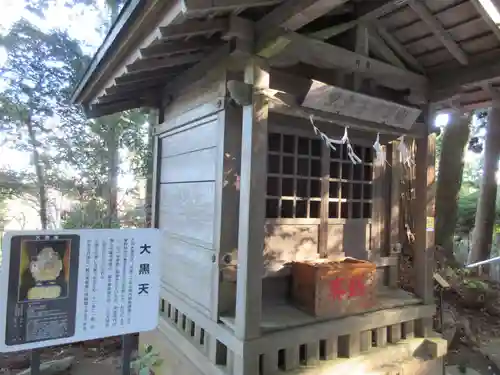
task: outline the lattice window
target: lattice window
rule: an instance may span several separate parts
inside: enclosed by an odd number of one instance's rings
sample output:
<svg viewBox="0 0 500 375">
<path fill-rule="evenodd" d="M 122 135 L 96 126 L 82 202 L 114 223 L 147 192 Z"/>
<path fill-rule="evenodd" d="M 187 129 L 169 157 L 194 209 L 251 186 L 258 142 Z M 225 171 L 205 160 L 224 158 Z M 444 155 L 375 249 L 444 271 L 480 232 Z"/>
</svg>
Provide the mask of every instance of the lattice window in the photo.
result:
<svg viewBox="0 0 500 375">
<path fill-rule="evenodd" d="M 372 148 L 355 146 L 355 152 L 363 160 L 363 164 L 355 165 L 348 159 L 345 147 L 338 147 L 336 152 L 331 151 L 330 160 L 321 160 L 322 141 L 317 138 L 275 133 L 270 133 L 268 141 L 268 166 L 266 212 L 267 218 L 320 218 L 322 196 L 321 185 L 321 170 L 322 163 L 330 163 L 330 175 L 324 177 L 329 179 L 328 218 L 371 218 L 372 184 Z"/>
<path fill-rule="evenodd" d="M 353 146 L 355 152 L 362 160 L 362 164 L 353 164 L 348 157 L 346 147 L 338 147 L 336 151 L 331 151 L 330 158 L 329 193 L 328 218 L 350 218 L 354 219 L 361 218 L 371 218 L 372 210 L 372 201 L 373 151 L 371 147 Z"/>
<path fill-rule="evenodd" d="M 271 133 L 269 136 L 268 149 L 269 147 L 268 162 L 267 198 L 267 218 L 320 218 L 321 194 L 321 140 L 285 134 Z"/>
</svg>

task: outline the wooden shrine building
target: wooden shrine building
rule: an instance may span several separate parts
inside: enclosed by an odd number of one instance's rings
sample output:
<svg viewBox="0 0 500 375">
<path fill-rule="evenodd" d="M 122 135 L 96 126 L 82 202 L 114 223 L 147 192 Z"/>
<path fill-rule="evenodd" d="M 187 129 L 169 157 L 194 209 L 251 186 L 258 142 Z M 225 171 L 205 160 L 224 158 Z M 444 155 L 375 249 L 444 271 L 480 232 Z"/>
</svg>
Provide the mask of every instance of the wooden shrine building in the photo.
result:
<svg viewBox="0 0 500 375">
<path fill-rule="evenodd" d="M 441 374 L 446 345 L 432 329 L 432 318 L 436 309 L 433 295 L 435 135 L 430 131 L 434 111 L 448 108 L 456 113 L 450 121 L 460 121 L 460 112 L 491 106 L 494 113 L 499 108 L 495 85 L 500 79 L 500 0 L 128 0 L 74 92 L 73 102 L 83 105 L 90 118 L 142 107 L 157 109 L 158 121 L 154 128 L 155 189 L 154 200 L 154 225 L 164 232 L 160 323 L 156 331 L 142 335 L 141 340 L 159 350 L 165 360 L 158 374 L 204 374 L 267 375 L 281 372 L 303 374 Z M 290 262 L 316 258 L 334 258 L 345 255 L 377 264 L 377 303 L 363 312 L 334 318 L 318 318 L 295 307 L 290 301 Z M 406 233 L 401 224 L 401 177 L 405 168 L 414 168 L 413 209 L 413 264 L 416 281 L 413 294 L 398 286 L 398 258 Z M 329 149 L 327 139 L 340 140 L 346 132 L 353 152 L 344 143 Z M 374 148 L 378 138 L 387 160 L 380 163 Z M 402 158 L 402 143 L 415 152 L 410 161 Z"/>
</svg>

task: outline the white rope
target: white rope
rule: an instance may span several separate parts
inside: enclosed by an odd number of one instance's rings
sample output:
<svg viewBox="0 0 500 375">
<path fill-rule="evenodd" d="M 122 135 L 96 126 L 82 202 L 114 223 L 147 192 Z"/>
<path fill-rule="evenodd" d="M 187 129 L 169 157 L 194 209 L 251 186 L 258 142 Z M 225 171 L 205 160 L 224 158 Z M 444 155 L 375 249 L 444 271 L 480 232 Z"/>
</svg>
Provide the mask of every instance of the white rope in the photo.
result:
<svg viewBox="0 0 500 375">
<path fill-rule="evenodd" d="M 340 145 L 346 145 L 347 151 L 347 155 L 353 164 L 359 164 L 363 162 L 354 151 L 348 136 L 348 127 L 345 125 L 344 135 L 340 140 L 336 140 L 329 137 L 324 133 L 315 125 L 314 118 L 315 116 L 304 111 L 300 111 L 300 108 L 293 107 L 286 103 L 282 100 L 274 96 L 277 93 L 282 91 L 276 90 L 259 90 L 259 92 L 271 100 L 276 101 L 282 105 L 289 107 L 301 112 L 305 115 L 309 117 L 310 122 L 316 135 L 320 137 L 331 150 L 336 151 L 335 144 Z M 398 147 L 400 154 L 401 162 L 409 167 L 414 164 L 409 151 L 404 141 L 404 135 L 397 139 L 400 141 Z M 387 163 L 385 150 L 381 145 L 379 140 L 380 134 L 378 131 L 376 139 L 373 145 L 376 155 L 375 160 L 375 164 L 380 165 Z M 339 125 L 338 122 L 325 120 L 326 121 Z"/>
<path fill-rule="evenodd" d="M 398 139 L 399 141 L 398 148 L 400 155 L 400 162 L 405 165 L 409 167 L 413 166 L 414 165 L 414 161 L 412 159 L 411 154 L 406 145 L 404 136 L 402 136 Z"/>
<path fill-rule="evenodd" d="M 375 141 L 373 145 L 373 149 L 375 150 L 375 164 L 379 166 L 382 166 L 387 162 L 386 157 L 386 153 L 379 140 L 381 134 L 377 133 L 377 136 Z"/>
</svg>

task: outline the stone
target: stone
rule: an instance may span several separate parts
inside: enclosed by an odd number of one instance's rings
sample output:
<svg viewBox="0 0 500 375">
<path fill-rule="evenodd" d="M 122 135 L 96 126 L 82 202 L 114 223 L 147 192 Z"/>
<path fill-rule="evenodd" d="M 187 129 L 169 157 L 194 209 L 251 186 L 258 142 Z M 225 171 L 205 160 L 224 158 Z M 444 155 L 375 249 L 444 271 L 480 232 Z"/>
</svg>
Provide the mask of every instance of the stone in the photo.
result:
<svg viewBox="0 0 500 375">
<path fill-rule="evenodd" d="M 19 370 L 24 369 L 30 367 L 30 352 L 20 352 L 4 354 L 0 354 L 0 369 Z"/>
<path fill-rule="evenodd" d="M 51 361 L 46 362 L 42 362 L 40 366 L 40 375 L 55 375 L 60 374 L 66 371 L 71 367 L 73 363 L 75 358 L 74 356 L 69 356 L 71 357 L 67 357 Z M 18 373 L 17 375 L 30 375 L 31 369 L 32 368 L 28 368 Z"/>
</svg>

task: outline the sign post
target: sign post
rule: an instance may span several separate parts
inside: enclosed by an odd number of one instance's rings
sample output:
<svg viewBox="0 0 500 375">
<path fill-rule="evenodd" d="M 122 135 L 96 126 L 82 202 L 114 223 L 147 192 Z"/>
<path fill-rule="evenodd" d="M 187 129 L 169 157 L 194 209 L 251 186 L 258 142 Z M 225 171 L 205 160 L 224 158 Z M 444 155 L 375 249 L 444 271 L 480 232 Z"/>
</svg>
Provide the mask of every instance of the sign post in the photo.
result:
<svg viewBox="0 0 500 375">
<path fill-rule="evenodd" d="M 11 352 L 25 350 L 35 350 L 46 347 L 152 330 L 156 328 L 159 315 L 160 272 L 159 267 L 159 229 L 88 229 L 80 230 L 7 232 L 4 236 L 2 246 L 3 260 L 0 275 L 0 352 Z M 124 352 L 124 357 L 130 358 L 130 354 Z M 129 352 L 128 344 L 123 347 Z M 32 367 L 33 372 L 38 371 Z"/>
</svg>

